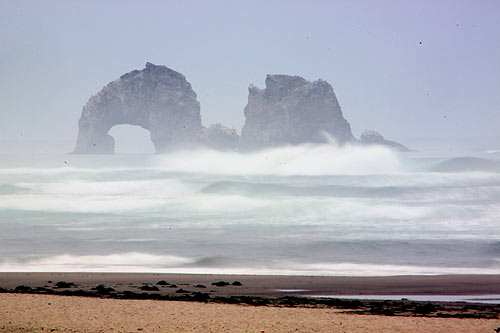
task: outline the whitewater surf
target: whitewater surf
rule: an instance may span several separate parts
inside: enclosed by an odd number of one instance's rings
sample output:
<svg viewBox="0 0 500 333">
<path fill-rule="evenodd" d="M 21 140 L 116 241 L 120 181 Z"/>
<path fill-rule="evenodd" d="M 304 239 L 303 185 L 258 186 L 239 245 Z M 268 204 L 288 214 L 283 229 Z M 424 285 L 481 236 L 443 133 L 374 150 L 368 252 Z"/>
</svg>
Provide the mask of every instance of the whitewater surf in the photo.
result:
<svg viewBox="0 0 500 333">
<path fill-rule="evenodd" d="M 397 153 L 382 147 L 338 146 L 331 144 L 281 147 L 252 153 L 221 152 L 205 149 L 177 151 L 161 155 L 136 154 L 96 155 L 31 154 L 4 154 L 0 167 L 0 271 L 64 271 L 274 274 L 340 275 L 383 275 L 471 273 L 500 274 L 500 176 L 495 155 L 489 153 L 479 158 L 428 157 L 423 154 Z"/>
</svg>

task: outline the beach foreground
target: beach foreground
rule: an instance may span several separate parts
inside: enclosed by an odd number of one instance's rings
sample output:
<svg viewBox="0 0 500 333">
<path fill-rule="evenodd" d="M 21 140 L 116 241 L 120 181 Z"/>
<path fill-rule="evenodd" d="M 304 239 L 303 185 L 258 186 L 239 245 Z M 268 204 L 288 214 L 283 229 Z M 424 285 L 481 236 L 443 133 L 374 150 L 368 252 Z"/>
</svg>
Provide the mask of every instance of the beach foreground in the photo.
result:
<svg viewBox="0 0 500 333">
<path fill-rule="evenodd" d="M 0 332 L 20 331 L 39 332 L 47 331 L 98 332 L 118 331 L 125 332 L 139 331 L 258 332 L 305 332 L 491 332 L 500 326 L 500 305 L 438 302 L 414 302 L 410 300 L 386 301 L 319 300 L 299 296 L 316 295 L 480 295 L 500 294 L 500 276 L 494 275 L 404 276 L 382 277 L 342 277 L 219 275 L 100 273 L 0 273 Z"/>
<path fill-rule="evenodd" d="M 0 294 L 0 331 L 5 332 L 42 332 L 46 331 L 65 332 L 236 332 L 422 332 L 491 332 L 500 325 L 500 320 L 484 319 L 429 318 L 419 317 L 397 317 L 348 314 L 336 309 L 267 307 L 207 303 L 142 300 L 123 300 L 81 297 L 73 297 L 45 295 L 11 294 Z"/>
</svg>

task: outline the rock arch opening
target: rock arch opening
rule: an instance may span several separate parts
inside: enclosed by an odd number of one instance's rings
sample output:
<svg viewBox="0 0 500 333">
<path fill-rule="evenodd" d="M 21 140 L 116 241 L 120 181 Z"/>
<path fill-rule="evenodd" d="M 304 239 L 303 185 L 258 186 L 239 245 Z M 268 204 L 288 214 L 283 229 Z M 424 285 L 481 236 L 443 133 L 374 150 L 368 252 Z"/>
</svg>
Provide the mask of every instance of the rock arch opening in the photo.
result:
<svg viewBox="0 0 500 333">
<path fill-rule="evenodd" d="M 150 137 L 150 131 L 139 126 L 125 124 L 120 125 L 116 125 L 112 127 L 108 134 L 113 137 L 115 143 L 114 148 L 114 153 L 137 154 L 154 154 L 156 151 Z"/>
<path fill-rule="evenodd" d="M 95 95 L 91 97 L 83 109 L 79 122 L 79 132 L 74 153 L 89 154 L 105 154 L 114 153 L 115 149 L 114 138 L 107 133 L 115 126 L 125 124 L 139 126 L 150 131 L 150 137 L 157 153 L 177 148 L 188 147 L 199 144 L 202 135 L 203 127 L 201 123 L 200 106 L 190 84 L 183 75 L 164 66 L 157 66 L 147 62 L 145 69 L 132 71 L 123 75 L 118 79 L 110 83 Z"/>
</svg>

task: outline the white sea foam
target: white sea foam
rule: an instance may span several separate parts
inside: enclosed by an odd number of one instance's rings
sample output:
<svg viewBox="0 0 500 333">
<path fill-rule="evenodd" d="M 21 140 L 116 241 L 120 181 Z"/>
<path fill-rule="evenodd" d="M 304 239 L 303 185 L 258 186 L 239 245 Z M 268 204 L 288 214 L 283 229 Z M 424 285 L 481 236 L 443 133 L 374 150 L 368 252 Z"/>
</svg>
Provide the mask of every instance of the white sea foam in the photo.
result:
<svg viewBox="0 0 500 333">
<path fill-rule="evenodd" d="M 408 275 L 429 275 L 452 274 L 500 274 L 500 266 L 491 268 L 445 267 L 398 265 L 357 264 L 351 263 L 317 263 L 313 264 L 308 264 L 303 266 L 303 271 L 314 275 L 337 275 L 358 276 L 362 275 L 373 276 L 385 276 Z"/>
<path fill-rule="evenodd" d="M 342 263 L 312 263 L 306 264 L 289 261 L 278 262 L 274 264 L 264 264 L 259 266 L 245 267 L 236 265 L 232 266 L 215 267 L 198 265 L 196 258 L 192 258 L 168 255 L 156 255 L 145 253 L 130 252 L 106 255 L 61 255 L 32 260 L 22 263 L 14 261 L 0 263 L 0 271 L 7 272 L 32 272 L 47 271 L 70 272 L 134 272 L 157 273 L 214 274 L 287 275 L 330 276 L 382 276 L 415 275 L 464 274 L 500 274 L 500 266 L 489 268 L 435 267 L 400 265 L 389 265 Z"/>
<path fill-rule="evenodd" d="M 163 179 L 161 180 L 149 180 L 145 181 L 141 180 L 125 181 L 103 181 L 99 182 L 93 181 L 78 181 L 56 182 L 37 184 L 21 184 L 21 186 L 26 186 L 50 195 L 71 195 L 78 196 L 101 195 L 129 195 L 145 197 L 158 197 L 165 198 L 182 196 L 191 192 L 186 186 L 179 181 L 170 179 Z"/>
<path fill-rule="evenodd" d="M 76 173 L 74 172 L 83 173 L 85 172 L 92 173 L 96 171 L 92 169 L 87 169 L 71 167 L 42 168 L 17 167 L 18 168 L 0 168 L 0 175 L 4 174 L 9 175 L 20 175 L 18 174 L 33 175 L 45 174 L 52 175 L 57 174 L 59 175 L 67 173 Z"/>
<path fill-rule="evenodd" d="M 158 270 L 159 271 L 164 271 L 171 267 L 177 267 L 195 262 L 190 258 L 168 255 L 154 255 L 146 253 L 131 252 L 129 253 L 124 253 L 105 255 L 86 255 L 80 256 L 67 254 L 31 260 L 25 263 L 20 263 L 15 261 L 5 262 L 0 264 L 0 271 L 54 271 L 69 272 L 88 271 L 111 272 L 121 271 L 126 272 L 136 272 L 145 270 L 150 271 Z"/>
<path fill-rule="evenodd" d="M 178 151 L 163 156 L 159 159 L 164 170 L 210 174 L 241 175 L 305 175 L 370 174 L 391 173 L 400 171 L 401 164 L 397 154 L 389 149 L 378 146 L 365 147 L 348 145 L 340 147 L 333 144 L 323 144 L 313 145 L 303 144 L 305 145 L 283 147 L 242 154 L 234 152 L 220 152 L 207 149 L 201 149 L 194 151 Z"/>
<path fill-rule="evenodd" d="M 85 198 L 74 196 L 58 196 L 36 195 L 17 195 L 2 198 L 0 202 L 0 208 L 5 209 L 10 209 L 22 211 L 64 212 L 112 213 L 141 212 L 158 207 L 164 204 L 164 200 L 160 198 L 115 197 L 94 195 L 90 197 Z"/>
<path fill-rule="evenodd" d="M 173 198 L 179 199 L 193 192 L 180 182 L 175 180 L 149 180 L 147 181 L 116 181 L 110 182 L 78 181 L 40 183 L 19 183 L 18 185 L 32 189 L 33 193 L 9 195 L 4 196 L 0 202 L 0 208 L 9 209 L 45 211 L 82 212 L 121 212 L 140 211 L 162 207 L 168 199 Z"/>
<path fill-rule="evenodd" d="M 477 170 L 461 172 L 430 172 L 432 165 L 444 160 L 409 157 L 380 147 L 338 146 L 325 144 L 277 148 L 252 153 L 218 152 L 206 149 L 172 152 L 167 155 L 153 156 L 145 155 L 69 156 L 71 167 L 52 167 L 61 163 L 61 155 L 54 161 L 45 156 L 39 164 L 34 157 L 9 162 L 9 167 L 0 170 L 0 271 L 95 271 L 330 275 L 390 275 L 411 274 L 500 273 L 497 268 L 500 209 L 500 173 Z M 67 253 L 63 255 L 32 259 L 37 253 Z M 80 255 L 90 248 L 104 255 Z M 224 257 L 220 260 L 202 260 L 200 256 L 211 258 Z M 451 159 L 447 164 L 462 163 Z"/>
<path fill-rule="evenodd" d="M 490 154 L 496 154 L 500 153 L 500 149 L 492 149 L 490 150 L 486 150 L 485 153 Z"/>
</svg>

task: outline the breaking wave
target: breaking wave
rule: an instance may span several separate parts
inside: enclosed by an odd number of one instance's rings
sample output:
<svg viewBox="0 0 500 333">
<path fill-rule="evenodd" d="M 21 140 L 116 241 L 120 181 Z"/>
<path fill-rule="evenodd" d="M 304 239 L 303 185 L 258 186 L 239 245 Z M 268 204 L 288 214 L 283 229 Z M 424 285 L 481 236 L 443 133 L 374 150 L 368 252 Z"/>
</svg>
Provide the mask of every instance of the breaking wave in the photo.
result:
<svg viewBox="0 0 500 333">
<path fill-rule="evenodd" d="M 500 162 L 495 160 L 482 158 L 470 157 L 460 157 L 456 158 L 448 159 L 439 163 L 431 169 L 434 171 L 441 172 L 469 172 L 473 171 L 494 172 L 500 172 Z"/>
<path fill-rule="evenodd" d="M 223 175 L 270 175 L 285 176 L 302 175 L 309 176 L 332 175 L 349 175 L 370 174 L 391 173 L 399 171 L 401 166 L 400 160 L 397 154 L 389 149 L 379 146 L 371 146 L 367 147 L 346 145 L 342 146 L 331 144 L 323 144 L 313 145 L 305 144 L 297 146 L 289 146 L 264 150 L 256 152 L 242 154 L 235 152 L 221 152 L 205 149 L 200 149 L 196 151 L 179 151 L 160 157 L 161 166 L 164 170 L 182 172 Z"/>
<path fill-rule="evenodd" d="M 495 158 L 431 158 L 400 154 L 382 147 L 338 146 L 325 144 L 276 148 L 245 154 L 204 150 L 171 152 L 167 155 L 51 156 L 22 156 L 0 170 L 0 271 L 94 271 L 338 275 L 454 274 L 459 273 L 500 273 L 499 261 L 500 179 Z"/>
<path fill-rule="evenodd" d="M 165 273 L 206 274 L 293 275 L 322 276 L 382 276 L 415 275 L 460 274 L 498 274 L 498 267 L 492 268 L 479 268 L 399 265 L 383 264 L 363 264 L 347 262 L 341 263 L 298 263 L 291 261 L 284 261 L 279 263 L 248 266 L 230 265 L 226 263 L 219 265 L 210 258 L 195 259 L 168 255 L 154 255 L 146 253 L 121 253 L 106 255 L 61 255 L 30 260 L 23 262 L 0 262 L 0 271 L 5 272 L 116 272 Z"/>
</svg>

